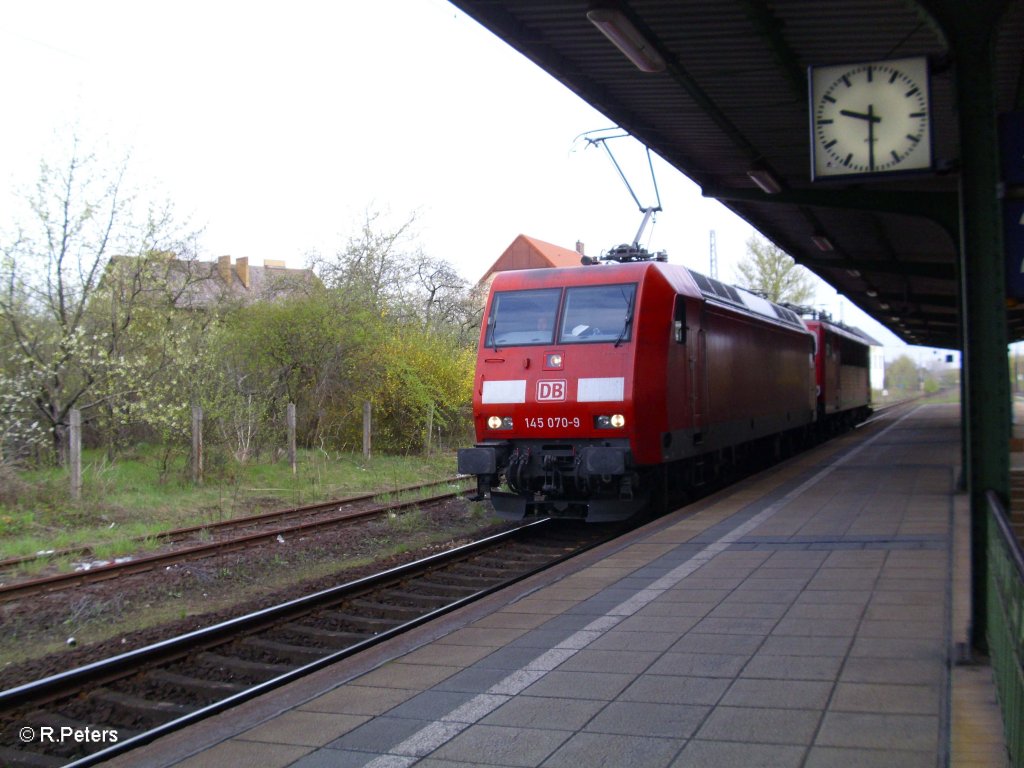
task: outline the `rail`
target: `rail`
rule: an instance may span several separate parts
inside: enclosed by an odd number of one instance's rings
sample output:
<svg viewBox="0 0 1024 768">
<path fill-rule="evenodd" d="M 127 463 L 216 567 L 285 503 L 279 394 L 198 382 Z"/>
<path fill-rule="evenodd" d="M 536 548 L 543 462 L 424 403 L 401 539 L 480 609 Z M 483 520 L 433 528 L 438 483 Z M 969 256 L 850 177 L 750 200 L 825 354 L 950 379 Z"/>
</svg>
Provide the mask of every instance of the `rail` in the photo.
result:
<svg viewBox="0 0 1024 768">
<path fill-rule="evenodd" d="M 1002 717 L 1006 744 L 1011 767 L 1024 768 L 1024 554 L 1010 524 L 1005 510 L 998 496 L 990 490 L 987 494 L 989 515 L 987 551 L 987 639 Z"/>
</svg>

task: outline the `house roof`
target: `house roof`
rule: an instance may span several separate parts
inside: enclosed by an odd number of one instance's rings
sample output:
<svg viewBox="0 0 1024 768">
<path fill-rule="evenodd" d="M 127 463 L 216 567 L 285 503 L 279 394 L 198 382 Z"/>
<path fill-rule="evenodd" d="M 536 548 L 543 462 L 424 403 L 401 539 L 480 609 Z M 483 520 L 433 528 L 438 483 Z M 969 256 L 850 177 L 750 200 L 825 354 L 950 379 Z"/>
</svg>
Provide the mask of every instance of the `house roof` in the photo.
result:
<svg viewBox="0 0 1024 768">
<path fill-rule="evenodd" d="M 567 249 L 520 233 L 479 280 L 479 284 L 486 284 L 497 272 L 527 269 L 581 266 L 582 243 L 578 244 L 579 250 Z"/>
<path fill-rule="evenodd" d="M 110 266 L 121 265 L 120 269 L 137 279 L 150 283 L 152 287 L 143 286 L 144 290 L 156 289 L 164 292 L 177 308 L 199 309 L 210 307 L 224 301 L 248 304 L 308 293 L 322 284 L 312 270 L 287 268 L 284 262 L 268 260 L 261 266 L 249 265 L 247 257 L 239 257 L 233 265 L 231 256 L 220 256 L 217 261 L 202 261 L 178 258 L 173 254 L 160 254 L 166 258 L 113 257 Z"/>
</svg>

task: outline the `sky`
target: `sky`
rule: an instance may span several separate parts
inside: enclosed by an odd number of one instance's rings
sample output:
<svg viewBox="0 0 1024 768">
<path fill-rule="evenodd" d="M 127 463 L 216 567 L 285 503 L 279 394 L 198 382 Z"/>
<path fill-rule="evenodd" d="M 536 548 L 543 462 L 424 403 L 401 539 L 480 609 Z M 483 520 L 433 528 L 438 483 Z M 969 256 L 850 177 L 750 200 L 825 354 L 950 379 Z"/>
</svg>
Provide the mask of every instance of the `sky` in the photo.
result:
<svg viewBox="0 0 1024 768">
<path fill-rule="evenodd" d="M 330 253 L 343 247 L 370 211 L 394 227 L 414 217 L 415 249 L 450 262 L 467 279 L 475 282 L 520 233 L 572 249 L 581 240 L 590 256 L 634 239 L 643 216 L 605 153 L 577 137 L 613 124 L 542 70 L 444 0 L 321 0 L 146 3 L 109 0 L 0 0 L 0 98 L 6 116 L 0 123 L 0 183 L 5 193 L 34 184 L 41 159 L 56 156 L 73 134 L 113 162 L 128 155 L 130 179 L 156 197 L 174 202 L 177 219 L 201 230 L 200 259 L 247 256 L 254 265 L 273 258 L 300 268 L 311 251 Z M 656 156 L 653 172 L 663 210 L 640 240 L 651 250 L 667 250 L 670 261 L 708 273 L 712 231 L 716 242 L 719 278 L 731 283 L 753 229 Z M 889 360 L 906 350 L 898 339 L 822 282 L 815 303 L 886 344 Z M 628 137 L 610 144 L 642 206 L 657 204 L 643 147 Z"/>
</svg>

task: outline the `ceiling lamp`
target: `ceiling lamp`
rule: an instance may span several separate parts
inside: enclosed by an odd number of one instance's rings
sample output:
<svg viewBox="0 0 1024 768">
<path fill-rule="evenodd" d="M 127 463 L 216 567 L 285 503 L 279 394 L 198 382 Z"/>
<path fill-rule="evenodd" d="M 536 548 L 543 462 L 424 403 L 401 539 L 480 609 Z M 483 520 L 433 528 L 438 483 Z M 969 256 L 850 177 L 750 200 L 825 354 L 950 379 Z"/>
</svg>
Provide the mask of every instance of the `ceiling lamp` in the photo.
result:
<svg viewBox="0 0 1024 768">
<path fill-rule="evenodd" d="M 811 239 L 814 245 L 822 252 L 831 252 L 835 250 L 834 244 L 832 242 L 826 235 L 816 233 L 811 236 Z"/>
<path fill-rule="evenodd" d="M 606 37 L 640 70 L 649 73 L 663 72 L 666 68 L 665 61 L 652 45 L 620 11 L 611 9 L 593 9 L 587 12 L 587 17 L 597 28 Z"/>
<path fill-rule="evenodd" d="M 748 177 L 767 194 L 779 194 L 782 190 L 782 184 L 770 169 L 762 163 L 758 162 L 753 165 L 747 172 Z"/>
</svg>

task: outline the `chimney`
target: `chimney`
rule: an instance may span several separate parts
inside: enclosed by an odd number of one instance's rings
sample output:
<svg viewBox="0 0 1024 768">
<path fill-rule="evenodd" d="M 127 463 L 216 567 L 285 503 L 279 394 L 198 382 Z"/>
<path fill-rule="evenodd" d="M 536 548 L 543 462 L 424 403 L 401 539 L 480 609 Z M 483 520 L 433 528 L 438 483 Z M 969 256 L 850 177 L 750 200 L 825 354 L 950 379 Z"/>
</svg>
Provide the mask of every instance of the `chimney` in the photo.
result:
<svg viewBox="0 0 1024 768">
<path fill-rule="evenodd" d="M 218 271 L 223 281 L 229 286 L 232 284 L 231 275 L 231 256 L 228 255 L 218 257 Z"/>
<path fill-rule="evenodd" d="M 584 243 L 578 239 L 576 242 L 576 252 L 581 255 L 585 255 L 584 247 Z"/>
<path fill-rule="evenodd" d="M 250 275 L 248 261 L 248 257 L 239 257 L 236 261 L 236 271 L 243 285 L 246 289 L 250 289 Z"/>
</svg>

